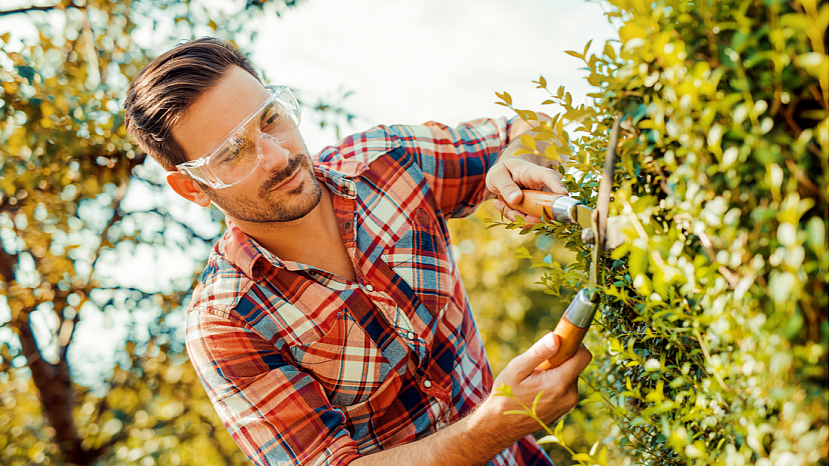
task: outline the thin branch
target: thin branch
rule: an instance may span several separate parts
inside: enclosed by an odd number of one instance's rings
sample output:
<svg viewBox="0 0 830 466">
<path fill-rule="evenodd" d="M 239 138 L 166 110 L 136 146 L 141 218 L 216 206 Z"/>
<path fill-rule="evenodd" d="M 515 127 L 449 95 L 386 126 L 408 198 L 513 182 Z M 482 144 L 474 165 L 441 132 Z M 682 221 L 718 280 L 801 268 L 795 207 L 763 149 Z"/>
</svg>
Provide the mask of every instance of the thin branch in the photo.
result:
<svg viewBox="0 0 830 466">
<path fill-rule="evenodd" d="M 706 360 L 713 368 L 713 374 L 721 387 L 724 391 L 728 392 L 732 391 L 725 383 L 717 371 L 717 369 L 711 358 L 708 348 L 700 332 L 696 328 L 694 332 L 700 345 Z"/>
<path fill-rule="evenodd" d="M 18 263 L 17 254 L 11 254 L 7 253 L 0 242 L 0 280 L 2 280 L 6 285 L 14 280 L 14 266 Z"/>
<path fill-rule="evenodd" d="M 51 6 L 35 6 L 27 7 L 11 10 L 0 11 L 0 17 L 5 16 L 16 14 L 24 13 L 28 13 L 34 11 L 50 11 L 58 9 L 62 10 L 61 5 L 53 5 Z"/>
<path fill-rule="evenodd" d="M 811 180 L 806 175 L 804 170 L 791 159 L 787 159 L 785 162 L 790 171 L 796 175 L 796 179 L 805 187 L 814 194 L 817 195 L 823 194 L 822 193 L 821 189 Z"/>
<path fill-rule="evenodd" d="M 712 262 L 716 262 L 713 244 L 708 235 L 703 231 L 695 232 L 699 238 L 707 256 Z M 727 281 L 731 289 L 735 289 L 738 285 L 739 279 L 730 269 L 725 266 L 720 266 L 718 269 Z"/>
<path fill-rule="evenodd" d="M 123 214 L 119 213 L 121 203 L 126 192 L 129 181 L 127 180 L 121 184 L 113 198 L 111 206 L 113 209 L 113 214 L 108 221 L 100 235 L 101 240 L 94 254 L 94 258 L 91 262 L 92 265 L 86 280 L 87 286 L 85 293 L 88 296 L 92 290 L 92 275 L 95 269 L 97 262 L 100 258 L 100 254 L 104 246 L 109 230 L 115 223 L 123 218 Z"/>
<path fill-rule="evenodd" d="M 671 193 L 667 185 L 666 181 L 667 177 L 662 169 L 659 165 L 660 164 L 655 163 L 654 165 L 660 176 L 660 187 L 663 192 L 667 195 L 671 195 Z"/>
</svg>

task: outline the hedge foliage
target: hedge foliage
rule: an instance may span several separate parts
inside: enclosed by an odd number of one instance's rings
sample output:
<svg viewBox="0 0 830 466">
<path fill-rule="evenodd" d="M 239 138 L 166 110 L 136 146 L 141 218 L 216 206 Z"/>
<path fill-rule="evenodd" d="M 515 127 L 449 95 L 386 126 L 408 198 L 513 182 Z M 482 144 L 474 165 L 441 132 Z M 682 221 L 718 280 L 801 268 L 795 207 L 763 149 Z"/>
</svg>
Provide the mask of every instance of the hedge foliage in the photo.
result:
<svg viewBox="0 0 830 466">
<path fill-rule="evenodd" d="M 629 243 L 603 256 L 601 267 L 603 302 L 587 342 L 595 358 L 583 376 L 588 395 L 583 403 L 599 403 L 601 418 L 584 421 L 590 429 L 610 419 L 614 425 L 600 444 L 574 458 L 581 464 L 708 465 L 789 465 L 828 464 L 828 3 L 824 1 L 728 0 L 680 1 L 608 0 L 609 19 L 619 27 L 619 39 L 606 43 L 601 54 L 566 52 L 584 62 L 594 105 L 577 105 L 564 89 L 550 90 L 546 104 L 559 104 L 565 110 L 539 129 L 536 140 L 565 139 L 573 175 L 564 176 L 572 195 L 592 205 L 614 116 L 624 116 L 610 213 L 630 218 Z M 550 251 L 522 252 L 547 269 L 542 281 L 550 294 L 566 294 L 587 285 L 588 249 L 580 240 L 577 227 L 551 223 L 533 228 L 535 232 L 567 239 L 579 259 L 571 265 L 537 259 Z M 522 118 L 536 119 L 535 112 L 515 109 Z M 501 94 L 504 104 L 513 107 L 508 94 Z M 548 89 L 543 77 L 538 87 Z"/>
</svg>

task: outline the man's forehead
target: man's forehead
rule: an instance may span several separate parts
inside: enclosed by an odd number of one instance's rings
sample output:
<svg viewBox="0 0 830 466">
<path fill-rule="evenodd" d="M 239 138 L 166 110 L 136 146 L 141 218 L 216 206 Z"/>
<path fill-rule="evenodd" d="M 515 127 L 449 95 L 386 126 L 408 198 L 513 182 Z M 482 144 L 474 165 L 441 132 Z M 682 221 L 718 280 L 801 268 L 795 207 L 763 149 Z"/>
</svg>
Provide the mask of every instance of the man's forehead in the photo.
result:
<svg viewBox="0 0 830 466">
<path fill-rule="evenodd" d="M 184 149 L 189 159 L 193 160 L 203 156 L 222 142 L 229 133 L 253 113 L 261 114 L 256 110 L 268 96 L 267 91 L 258 80 L 241 68 L 235 68 L 220 80 L 218 84 L 206 92 L 188 107 L 178 124 L 173 130 L 173 134 L 177 141 Z"/>
</svg>

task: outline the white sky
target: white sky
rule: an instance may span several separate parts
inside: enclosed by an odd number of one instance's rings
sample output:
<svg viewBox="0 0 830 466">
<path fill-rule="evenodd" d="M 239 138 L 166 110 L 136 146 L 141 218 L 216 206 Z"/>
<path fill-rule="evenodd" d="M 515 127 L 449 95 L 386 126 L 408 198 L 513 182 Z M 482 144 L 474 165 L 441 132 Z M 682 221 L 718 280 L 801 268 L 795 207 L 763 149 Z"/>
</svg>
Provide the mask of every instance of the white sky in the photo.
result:
<svg viewBox="0 0 830 466">
<path fill-rule="evenodd" d="M 606 40 L 616 36 L 598 4 L 579 1 L 521 0 L 309 0 L 275 18 L 262 20 L 251 57 L 270 81 L 301 90 L 307 97 L 328 96 L 337 99 L 346 91 L 355 92 L 341 104 L 360 119 L 350 128 L 343 128 L 344 135 L 380 124 L 418 124 L 431 120 L 453 125 L 472 118 L 514 116 L 509 109 L 495 104 L 495 92 L 509 92 L 518 108 L 555 113 L 556 109 L 539 105 L 548 96 L 531 82 L 543 74 L 552 90 L 564 85 L 577 102 L 585 101 L 585 93 L 590 92 L 579 60 L 564 53 L 565 49 L 580 51 L 593 38 L 591 51 L 598 54 Z M 126 336 L 126 327 L 120 323 L 131 319 L 127 316 L 107 316 L 96 310 L 86 308 L 69 358 L 106 371 Z M 193 258 L 158 258 L 144 253 L 128 263 L 119 262 L 111 272 L 124 271 L 124 285 L 163 290 L 173 276 L 188 277 L 192 271 L 171 266 L 171 261 L 192 264 Z M 313 114 L 304 115 L 302 130 L 311 154 L 337 141 L 332 130 L 321 130 Z M 25 27 L 0 21 L 0 33 L 10 27 L 26 35 Z M 0 301 L 0 321 L 8 319 L 8 307 Z M 141 187 L 138 183 L 127 198 L 141 198 Z M 167 190 L 173 205 L 188 204 Z M 205 211 L 190 205 L 193 214 L 205 216 Z"/>
<path fill-rule="evenodd" d="M 583 77 L 580 60 L 565 54 L 565 50 L 582 50 L 587 42 L 593 39 L 591 52 L 600 53 L 606 40 L 615 37 L 615 31 L 607 21 L 599 4 L 579 1 L 523 0 L 310 0 L 284 13 L 282 18 L 267 21 L 259 32 L 251 58 L 272 82 L 322 95 L 339 96 L 345 91 L 355 91 L 344 103 L 347 109 L 362 118 L 352 129 L 358 132 L 377 124 L 418 124 L 431 120 L 451 125 L 478 117 L 513 116 L 509 109 L 495 104 L 495 92 L 509 92 L 518 108 L 556 112 L 554 107 L 539 105 L 548 96 L 531 82 L 543 74 L 552 90 L 563 84 L 579 103 L 590 90 Z M 332 133 L 321 131 L 306 118 L 301 129 L 312 154 L 336 141 Z"/>
</svg>

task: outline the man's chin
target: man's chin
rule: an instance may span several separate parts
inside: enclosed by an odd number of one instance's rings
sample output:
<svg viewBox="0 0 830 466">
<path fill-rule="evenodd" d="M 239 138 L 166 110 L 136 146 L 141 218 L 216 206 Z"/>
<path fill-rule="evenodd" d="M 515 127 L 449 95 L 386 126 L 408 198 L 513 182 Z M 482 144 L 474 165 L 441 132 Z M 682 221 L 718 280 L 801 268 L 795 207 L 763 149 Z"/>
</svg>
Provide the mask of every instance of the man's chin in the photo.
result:
<svg viewBox="0 0 830 466">
<path fill-rule="evenodd" d="M 322 197 L 322 189 L 319 181 L 316 177 L 313 168 L 305 172 L 306 176 L 298 186 L 288 191 L 270 191 L 267 196 L 252 196 L 236 199 L 226 199 L 219 196 L 213 190 L 206 192 L 212 201 L 226 216 L 235 221 L 260 224 L 269 223 L 285 223 L 294 221 L 304 218 L 318 206 Z"/>
</svg>

